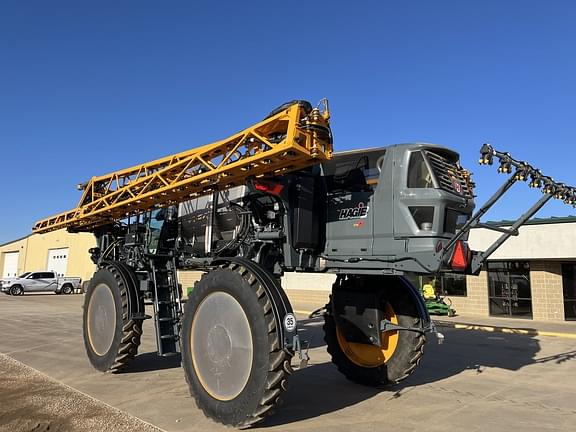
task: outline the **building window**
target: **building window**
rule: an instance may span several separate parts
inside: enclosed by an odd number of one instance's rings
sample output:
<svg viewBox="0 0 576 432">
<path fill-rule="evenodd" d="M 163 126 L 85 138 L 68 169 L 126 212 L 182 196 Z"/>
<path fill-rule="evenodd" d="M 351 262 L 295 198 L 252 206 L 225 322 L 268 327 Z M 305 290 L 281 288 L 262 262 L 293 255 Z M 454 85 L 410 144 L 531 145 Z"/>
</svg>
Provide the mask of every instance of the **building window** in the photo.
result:
<svg viewBox="0 0 576 432">
<path fill-rule="evenodd" d="M 530 284 L 530 267 L 529 262 L 522 261 L 506 262 L 491 261 L 487 263 L 489 298 L 489 311 L 491 316 L 502 316 L 532 319 L 531 285 Z"/>
<path fill-rule="evenodd" d="M 445 274 L 440 278 L 439 285 L 440 294 L 444 296 L 467 296 L 467 289 L 466 276 L 459 274 Z"/>
<path fill-rule="evenodd" d="M 563 263 L 562 268 L 563 288 L 564 304 L 565 320 L 576 320 L 576 263 Z"/>
</svg>

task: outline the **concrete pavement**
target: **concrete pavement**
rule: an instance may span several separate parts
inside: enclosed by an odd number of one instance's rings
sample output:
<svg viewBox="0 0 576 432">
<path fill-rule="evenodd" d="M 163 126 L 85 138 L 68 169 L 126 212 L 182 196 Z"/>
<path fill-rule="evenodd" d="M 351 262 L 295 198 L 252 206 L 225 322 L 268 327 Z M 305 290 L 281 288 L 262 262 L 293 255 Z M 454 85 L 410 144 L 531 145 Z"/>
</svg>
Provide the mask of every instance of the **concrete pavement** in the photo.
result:
<svg viewBox="0 0 576 432">
<path fill-rule="evenodd" d="M 522 334 L 532 336 L 536 336 L 559 337 L 563 338 L 576 339 L 576 321 L 547 322 L 520 319 L 506 318 L 496 318 L 494 317 L 486 318 L 471 316 L 439 317 L 432 317 L 438 324 L 459 329 L 476 330 L 505 333 Z"/>
<path fill-rule="evenodd" d="M 90 432 L 97 430 L 106 430 L 118 432 L 130 432 L 134 431 L 151 432 L 161 432 L 161 430 L 135 417 L 108 405 L 44 375 L 4 354 L 0 354 L 0 411 L 0 432 L 30 432 L 67 431 Z"/>
<path fill-rule="evenodd" d="M 446 342 L 441 346 L 429 342 L 422 364 L 413 375 L 397 387 L 385 390 L 362 387 L 346 381 L 331 364 L 323 342 L 321 320 L 304 320 L 301 324 L 303 336 L 311 342 L 311 366 L 292 375 L 283 403 L 261 428 L 273 431 L 318 431 L 381 430 L 392 427 L 397 431 L 444 431 L 448 429 L 474 431 L 572 431 L 576 422 L 576 340 L 530 335 L 467 331 L 446 327 Z M 127 372 L 119 375 L 103 374 L 92 369 L 85 358 L 81 328 L 81 296 L 29 295 L 15 298 L 1 295 L 0 302 L 0 351 L 66 385 L 167 431 L 229 430 L 205 418 L 195 406 L 188 392 L 178 358 L 164 359 L 156 357 L 151 321 L 146 322 L 140 354 Z M 6 370 L 5 364 L 0 364 L 0 374 Z M 9 390 L 0 388 L 0 396 Z"/>
<path fill-rule="evenodd" d="M 517 334 L 532 336 L 536 336 L 559 337 L 563 338 L 576 339 L 576 321 L 559 321 L 555 322 L 547 321 L 539 321 L 510 318 L 482 317 L 461 315 L 457 315 L 453 317 L 443 316 L 432 316 L 433 321 L 439 326 L 465 330 L 470 330 Z M 302 315 L 307 316 L 321 306 L 316 302 L 301 302 L 294 305 L 296 311 Z"/>
</svg>

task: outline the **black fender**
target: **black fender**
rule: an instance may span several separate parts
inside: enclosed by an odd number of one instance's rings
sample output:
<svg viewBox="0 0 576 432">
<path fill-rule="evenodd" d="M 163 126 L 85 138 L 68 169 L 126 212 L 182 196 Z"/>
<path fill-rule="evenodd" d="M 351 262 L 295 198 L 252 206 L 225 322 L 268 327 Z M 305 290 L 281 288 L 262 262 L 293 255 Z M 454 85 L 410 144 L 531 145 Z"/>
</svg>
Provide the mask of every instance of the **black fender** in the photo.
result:
<svg viewBox="0 0 576 432">
<path fill-rule="evenodd" d="M 145 309 L 144 300 L 139 290 L 139 282 L 136 275 L 130 266 L 120 261 L 106 260 L 102 260 L 100 264 L 100 269 L 109 266 L 113 267 L 116 269 L 123 279 L 124 284 L 127 288 L 127 295 L 129 319 L 141 319 L 145 314 Z"/>
<path fill-rule="evenodd" d="M 297 327 L 295 326 L 292 332 L 287 330 L 284 325 L 284 318 L 289 314 L 294 314 L 292 307 L 286 294 L 281 285 L 279 280 L 259 264 L 245 258 L 239 257 L 224 257 L 218 258 L 211 262 L 212 266 L 227 263 L 233 263 L 241 265 L 245 267 L 257 277 L 270 299 L 279 335 L 279 339 L 283 345 L 283 348 L 293 353 L 294 347 L 292 346 L 294 338 L 297 334 Z"/>
<path fill-rule="evenodd" d="M 398 278 L 405 287 L 410 294 L 417 308 L 421 321 L 421 329 L 425 330 L 429 329 L 431 325 L 431 319 L 426 306 L 425 302 L 421 293 L 407 278 L 403 276 L 399 276 Z"/>
</svg>

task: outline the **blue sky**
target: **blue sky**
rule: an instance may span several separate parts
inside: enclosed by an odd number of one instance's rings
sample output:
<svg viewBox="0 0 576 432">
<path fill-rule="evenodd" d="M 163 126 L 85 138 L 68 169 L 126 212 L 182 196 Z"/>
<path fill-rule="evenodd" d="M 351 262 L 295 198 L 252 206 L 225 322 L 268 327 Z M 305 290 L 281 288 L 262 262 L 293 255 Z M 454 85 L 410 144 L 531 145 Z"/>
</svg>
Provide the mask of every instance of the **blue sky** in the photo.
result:
<svg viewBox="0 0 576 432">
<path fill-rule="evenodd" d="M 495 169 L 477 166 L 478 148 L 486 141 L 520 159 L 526 159 L 557 180 L 576 185 L 573 164 L 576 135 L 576 5 L 569 1 L 397 1 L 237 2 L 169 1 L 5 1 L 0 2 L 0 138 L 1 182 L 0 243 L 28 234 L 35 220 L 75 207 L 80 197 L 74 185 L 91 177 L 223 138 L 263 118 L 274 107 L 289 100 L 330 98 L 336 149 L 341 150 L 415 141 L 439 142 L 460 152 L 463 164 L 474 171 L 479 202 L 483 200 L 505 179 Z M 538 193 L 520 184 L 488 219 L 511 218 L 537 198 Z M 555 202 L 545 207 L 538 216 L 576 215 L 573 208 Z"/>
</svg>

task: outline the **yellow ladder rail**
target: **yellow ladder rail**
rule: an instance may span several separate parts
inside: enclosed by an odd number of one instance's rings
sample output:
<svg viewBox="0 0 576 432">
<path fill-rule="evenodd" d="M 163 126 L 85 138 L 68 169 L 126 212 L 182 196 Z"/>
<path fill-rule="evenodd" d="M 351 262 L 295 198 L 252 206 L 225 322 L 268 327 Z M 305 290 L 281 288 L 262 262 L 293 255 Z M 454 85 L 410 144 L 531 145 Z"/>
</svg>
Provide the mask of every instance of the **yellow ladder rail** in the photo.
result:
<svg viewBox="0 0 576 432">
<path fill-rule="evenodd" d="M 42 233 L 64 228 L 74 231 L 90 231 L 95 228 L 153 208 L 176 204 L 210 192 L 216 189 L 224 189 L 243 184 L 250 177 L 273 176 L 304 168 L 332 157 L 332 141 L 329 126 L 329 112 L 327 101 L 323 100 L 320 106 L 311 110 L 298 101 L 262 121 L 226 139 L 102 176 L 93 177 L 88 183 L 78 186 L 84 191 L 79 203 L 75 209 L 38 221 L 33 228 L 33 233 Z"/>
</svg>

